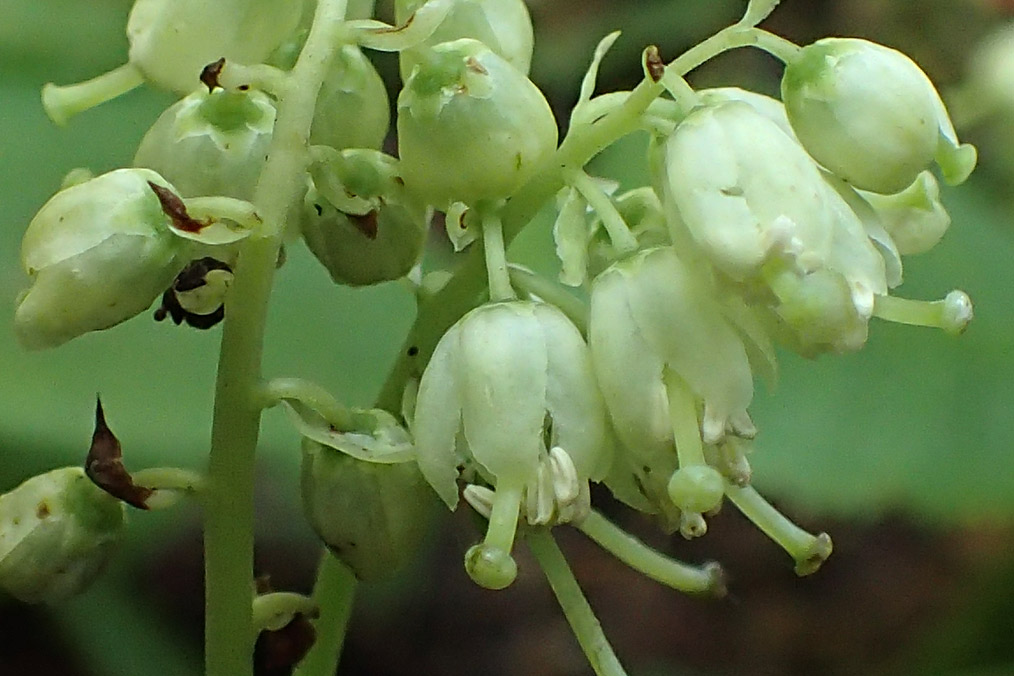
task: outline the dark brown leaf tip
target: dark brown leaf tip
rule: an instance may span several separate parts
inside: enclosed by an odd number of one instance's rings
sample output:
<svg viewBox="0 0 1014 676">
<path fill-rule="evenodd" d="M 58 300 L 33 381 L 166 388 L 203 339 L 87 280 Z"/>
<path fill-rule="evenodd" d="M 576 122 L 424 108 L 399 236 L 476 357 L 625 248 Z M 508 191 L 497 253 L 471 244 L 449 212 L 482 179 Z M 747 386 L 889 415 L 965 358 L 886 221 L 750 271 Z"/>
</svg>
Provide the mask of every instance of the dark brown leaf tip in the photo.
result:
<svg viewBox="0 0 1014 676">
<path fill-rule="evenodd" d="M 171 219 L 173 226 L 179 230 L 196 233 L 205 228 L 208 224 L 192 218 L 188 214 L 183 200 L 171 190 L 148 180 L 150 187 L 159 199 L 163 212 Z"/>
<path fill-rule="evenodd" d="M 224 56 L 216 61 L 205 66 L 202 70 L 200 76 L 200 80 L 204 85 L 208 87 L 209 93 L 221 87 L 219 78 L 226 61 Z"/>
<path fill-rule="evenodd" d="M 95 428 L 89 452 L 86 459 L 85 472 L 95 485 L 114 497 L 138 509 L 147 510 L 147 500 L 155 492 L 150 488 L 136 486 L 122 463 L 122 451 L 120 443 L 107 425 L 100 399 L 96 398 Z"/>
<path fill-rule="evenodd" d="M 645 49 L 645 69 L 652 81 L 657 83 L 662 79 L 665 68 L 665 64 L 661 57 L 657 46 L 651 45 Z"/>
</svg>

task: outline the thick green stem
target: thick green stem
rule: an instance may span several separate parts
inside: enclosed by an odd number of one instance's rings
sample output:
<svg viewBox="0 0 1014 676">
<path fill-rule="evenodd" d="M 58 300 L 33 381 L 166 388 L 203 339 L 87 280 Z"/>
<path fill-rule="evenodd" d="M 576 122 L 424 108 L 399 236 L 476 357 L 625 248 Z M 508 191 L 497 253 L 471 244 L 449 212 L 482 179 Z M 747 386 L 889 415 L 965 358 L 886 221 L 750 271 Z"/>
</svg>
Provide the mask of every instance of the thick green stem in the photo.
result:
<svg viewBox="0 0 1014 676">
<path fill-rule="evenodd" d="M 259 397 L 262 346 L 269 297 L 286 215 L 298 197 L 307 163 L 307 140 L 318 92 L 330 64 L 344 16 L 346 0 L 320 0 L 309 37 L 278 103 L 278 114 L 269 155 L 252 200 L 264 224 L 262 229 L 244 241 L 227 301 L 216 390 L 205 514 L 205 577 L 206 589 L 205 660 L 207 676 L 250 676 L 252 672 L 253 499 L 254 459 L 258 436 L 261 408 Z"/>
<path fill-rule="evenodd" d="M 317 642 L 295 671 L 293 676 L 334 676 L 340 656 L 348 622 L 351 614 L 357 581 L 351 570 L 335 557 L 325 552 L 321 561 L 313 594 L 313 598 L 321 613 L 315 624 Z"/>
<path fill-rule="evenodd" d="M 565 558 L 548 529 L 531 529 L 526 538 L 526 542 L 546 576 L 555 595 L 585 655 L 597 676 L 625 676 L 625 672 L 603 632 L 599 623 L 577 582 Z"/>
</svg>

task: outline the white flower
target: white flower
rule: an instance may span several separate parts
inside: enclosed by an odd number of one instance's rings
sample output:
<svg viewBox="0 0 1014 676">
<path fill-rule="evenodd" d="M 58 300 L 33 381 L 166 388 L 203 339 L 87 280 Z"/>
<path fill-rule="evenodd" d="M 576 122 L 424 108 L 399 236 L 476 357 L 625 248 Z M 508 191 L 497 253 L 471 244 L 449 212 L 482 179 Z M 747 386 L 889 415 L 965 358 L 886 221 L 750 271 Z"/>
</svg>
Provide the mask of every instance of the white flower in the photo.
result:
<svg viewBox="0 0 1014 676">
<path fill-rule="evenodd" d="M 552 476 L 573 473 L 578 491 L 590 480 L 602 479 L 609 465 L 604 407 L 592 371 L 590 355 L 580 333 L 561 312 L 549 304 L 526 301 L 509 301 L 484 305 L 463 316 L 440 340 L 422 377 L 418 392 L 413 427 L 420 470 L 446 504 L 453 509 L 458 503 L 458 466 L 469 462 L 497 488 L 485 542 L 470 549 L 465 562 L 471 576 L 481 585 L 500 589 L 512 581 L 517 572 L 510 554 L 520 507 L 526 503 L 537 514 L 540 491 L 547 498 L 553 483 L 540 476 L 549 470 Z M 577 497 L 561 486 L 558 507 Z M 560 452 L 567 456 L 561 465 Z"/>
</svg>

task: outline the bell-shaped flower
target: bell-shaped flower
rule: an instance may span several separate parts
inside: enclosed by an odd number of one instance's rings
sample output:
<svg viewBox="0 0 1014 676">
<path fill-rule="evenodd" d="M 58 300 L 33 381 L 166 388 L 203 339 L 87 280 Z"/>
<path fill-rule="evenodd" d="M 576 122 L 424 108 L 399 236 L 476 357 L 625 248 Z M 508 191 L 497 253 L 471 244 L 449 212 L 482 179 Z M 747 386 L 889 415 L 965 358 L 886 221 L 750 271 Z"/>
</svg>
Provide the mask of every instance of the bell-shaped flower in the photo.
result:
<svg viewBox="0 0 1014 676">
<path fill-rule="evenodd" d="M 558 131 L 554 116 L 542 92 L 522 73 L 482 43 L 471 39 L 460 39 L 419 52 L 426 60 L 413 70 L 398 99 L 398 122 L 399 153 L 406 186 L 429 204 L 442 208 L 453 202 L 463 202 L 471 206 L 482 200 L 498 200 L 508 197 L 535 173 L 556 149 Z"/>
<path fill-rule="evenodd" d="M 480 41 L 522 73 L 528 75 L 532 56 L 534 36 L 531 19 L 524 0 L 455 0 L 446 16 L 430 37 L 415 47 L 399 52 L 399 58 L 402 81 L 408 81 L 413 69 L 420 61 L 418 51 L 438 44 L 463 38 L 470 38 Z M 396 0 L 395 5 L 395 16 L 398 23 L 404 23 L 426 0 Z"/>
<path fill-rule="evenodd" d="M 31 603 L 44 602 L 55 603 L 84 590 L 100 573 L 123 533 L 125 523 L 124 504 L 93 484 L 80 467 L 65 467 L 32 477 L 13 490 L 0 496 L 0 588 L 23 601 Z"/>
<path fill-rule="evenodd" d="M 254 187 L 262 169 L 272 135 L 275 118 L 275 107 L 267 95 L 258 91 L 233 92 L 217 89 L 211 92 L 201 88 L 164 111 L 142 139 L 134 158 L 134 166 L 147 168 L 157 172 L 174 185 L 181 197 L 221 195 L 247 200 L 252 198 Z"/>
<path fill-rule="evenodd" d="M 21 262 L 33 285 L 20 296 L 15 316 L 15 328 L 19 341 L 30 350 L 56 346 L 84 333 L 109 328 L 142 312 L 168 287 L 187 261 L 188 240 L 176 236 L 151 184 L 172 189 L 156 172 L 144 169 L 120 169 L 60 191 L 43 206 L 29 224 L 22 243 Z"/>
<path fill-rule="evenodd" d="M 752 368 L 741 331 L 724 314 L 708 269 L 695 269 L 680 259 L 673 247 L 647 249 L 613 265 L 596 278 L 592 286 L 589 340 L 595 372 L 617 436 L 630 460 L 613 474 L 622 483 L 628 474 L 648 466 L 650 476 L 639 475 L 635 480 L 656 511 L 669 512 L 669 499 L 681 513 L 681 530 L 688 536 L 702 534 L 704 526 L 701 514 L 717 507 L 722 497 L 721 476 L 705 462 L 702 444 L 718 444 L 729 433 L 750 438 L 756 431 L 746 411 L 753 394 Z"/>
<path fill-rule="evenodd" d="M 782 97 L 790 121 L 800 141 L 819 163 L 857 188 L 884 194 L 899 192 L 913 183 L 919 173 L 936 161 L 948 183 L 955 184 L 963 182 L 975 166 L 976 156 L 974 147 L 959 142 L 939 95 L 930 80 L 912 60 L 900 52 L 865 40 L 850 38 L 825 38 L 805 47 L 787 64 L 781 84 Z"/>
<path fill-rule="evenodd" d="M 569 509 L 587 489 L 587 481 L 602 479 L 609 466 L 609 455 L 605 440 L 606 414 L 592 370 L 590 354 L 579 332 L 559 310 L 548 304 L 529 301 L 507 301 L 483 305 L 464 316 L 441 338 L 420 381 L 413 425 L 419 466 L 425 478 L 452 510 L 458 503 L 457 479 L 460 465 L 473 466 L 495 489 L 485 541 L 471 548 L 466 556 L 466 570 L 480 585 L 499 589 L 512 583 L 517 571 L 510 554 L 521 507 L 537 521 L 559 522 L 563 516 L 581 516 Z"/>
<path fill-rule="evenodd" d="M 825 183 L 813 161 L 793 138 L 748 103 L 735 100 L 694 109 L 664 143 L 663 186 L 671 228 L 684 227 L 713 265 L 734 279 L 743 280 L 755 276 L 764 262 L 777 254 L 790 255 L 807 268 L 825 260 L 831 245 L 833 227 Z M 673 243 L 682 242 L 686 236 L 674 230 Z"/>
</svg>

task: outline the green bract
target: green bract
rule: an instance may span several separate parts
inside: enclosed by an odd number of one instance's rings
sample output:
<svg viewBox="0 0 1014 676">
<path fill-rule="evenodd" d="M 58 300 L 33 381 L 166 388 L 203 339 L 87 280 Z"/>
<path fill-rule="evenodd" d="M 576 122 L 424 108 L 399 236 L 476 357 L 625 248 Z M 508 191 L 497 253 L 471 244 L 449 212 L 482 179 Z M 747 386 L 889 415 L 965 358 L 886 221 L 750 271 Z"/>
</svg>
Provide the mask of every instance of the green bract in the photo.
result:
<svg viewBox="0 0 1014 676">
<path fill-rule="evenodd" d="M 508 197 L 530 177 L 555 149 L 557 138 L 556 123 L 548 104 L 539 89 L 519 71 L 478 41 L 463 39 L 438 45 L 424 52 L 426 60 L 415 70 L 399 96 L 397 125 L 403 174 L 407 187 L 431 204 L 441 207 L 456 201 L 472 205 L 482 200 L 495 200 Z"/>
<path fill-rule="evenodd" d="M 314 165 L 311 172 L 316 186 L 308 191 L 303 206 L 302 234 L 309 248 L 337 283 L 359 286 L 397 279 L 406 275 L 417 262 L 422 252 L 428 219 L 426 210 L 411 197 L 400 182 L 398 161 L 378 151 L 363 149 L 348 149 L 339 153 L 328 152 L 326 160 Z"/>
<path fill-rule="evenodd" d="M 972 146 L 959 145 L 952 125 L 932 83 L 917 65 L 902 53 L 861 39 L 825 38 L 806 47 L 787 65 L 782 82 L 782 96 L 789 119 L 800 141 L 819 163 L 860 189 L 887 194 L 904 190 L 913 180 L 936 159 L 949 183 L 961 183 L 975 166 L 975 152 Z"/>
<path fill-rule="evenodd" d="M 387 134 L 390 120 L 389 103 L 384 83 L 369 59 L 355 46 L 345 45 L 336 53 L 329 72 L 322 85 L 317 101 L 310 136 L 310 143 L 329 146 L 336 149 L 353 148 L 380 148 Z"/>
<path fill-rule="evenodd" d="M 128 19 L 129 61 L 153 84 L 182 94 L 189 93 L 200 85 L 199 77 L 204 66 L 221 58 L 250 65 L 262 62 L 297 28 L 304 4 L 296 0 L 188 0 L 136 0 Z"/>
<path fill-rule="evenodd" d="M 124 505 L 94 485 L 80 467 L 66 467 L 33 477 L 0 498 L 0 588 L 25 602 L 58 602 L 86 588 L 101 571 L 124 530 Z"/>
<path fill-rule="evenodd" d="M 20 297 L 15 317 L 15 330 L 22 345 L 34 349 L 56 346 L 87 332 L 111 327 L 145 310 L 168 287 L 185 263 L 186 243 L 171 232 L 160 202 L 148 181 L 173 189 L 158 173 L 144 169 L 119 169 L 58 192 L 38 212 L 27 228 L 22 244 L 21 259 L 24 270 L 32 280 L 32 286 Z"/>
<path fill-rule="evenodd" d="M 358 459 L 326 445 L 304 438 L 301 489 L 304 511 L 311 526 L 335 556 L 348 565 L 360 580 L 373 581 L 388 578 L 416 552 L 426 532 L 433 502 L 432 492 L 414 462 L 376 463 Z"/>
<path fill-rule="evenodd" d="M 416 47 L 400 52 L 400 68 L 403 81 L 407 82 L 415 66 L 423 60 L 419 55 L 419 51 L 441 43 L 464 38 L 470 38 L 480 41 L 524 74 L 528 74 L 533 50 L 533 30 L 531 20 L 524 0 L 456 0 L 447 16 L 432 35 Z M 396 19 L 399 24 L 405 22 L 426 0 L 396 0 L 395 7 Z"/>
<path fill-rule="evenodd" d="M 229 92 L 219 89 L 210 93 L 203 89 L 194 92 L 166 110 L 143 137 L 134 159 L 134 165 L 151 169 L 162 175 L 176 187 L 182 197 L 221 195 L 247 200 L 251 199 L 256 181 L 264 164 L 274 125 L 275 109 L 269 97 L 259 91 Z"/>
<path fill-rule="evenodd" d="M 682 223 L 709 259 L 722 271 L 739 280 L 755 275 L 764 261 L 774 255 L 792 256 L 806 266 L 825 260 L 832 240 L 832 216 L 825 183 L 809 155 L 771 120 L 743 101 L 731 101 L 694 109 L 665 142 L 664 185 L 672 227 Z M 673 232 L 673 242 L 683 241 L 680 233 Z"/>
</svg>

